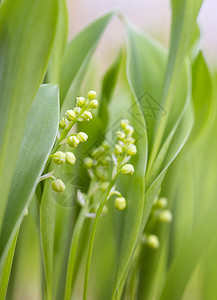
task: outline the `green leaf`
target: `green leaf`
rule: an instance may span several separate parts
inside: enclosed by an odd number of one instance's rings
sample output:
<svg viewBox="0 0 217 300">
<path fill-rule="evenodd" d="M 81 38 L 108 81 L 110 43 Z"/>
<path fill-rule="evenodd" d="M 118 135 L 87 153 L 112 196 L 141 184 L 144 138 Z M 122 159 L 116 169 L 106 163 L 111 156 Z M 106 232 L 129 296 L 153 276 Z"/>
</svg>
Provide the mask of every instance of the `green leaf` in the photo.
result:
<svg viewBox="0 0 217 300">
<path fill-rule="evenodd" d="M 22 0 L 17 1 L 7 0 L 0 3 L 0 88 L 1 92 L 0 111 L 0 126 L 1 130 L 0 141 L 0 191 L 1 199 L 0 222 L 0 230 L 12 178 L 15 169 L 16 161 L 21 142 L 26 120 L 27 113 L 39 87 L 43 80 L 47 67 L 56 29 L 57 15 L 57 0 L 40 0 L 36 1 Z"/>
<path fill-rule="evenodd" d="M 6 296 L 7 288 L 11 270 L 16 244 L 18 233 L 19 232 L 17 232 L 12 243 L 11 244 L 5 260 L 1 262 L 3 265 L 4 266 L 0 266 L 0 300 L 5 300 Z"/>
<path fill-rule="evenodd" d="M 29 206 L 32 197 L 37 184 L 38 179 L 42 172 L 52 147 L 55 140 L 58 125 L 59 97 L 57 86 L 51 85 L 44 85 L 41 86 L 33 103 L 29 111 L 28 115 L 22 143 L 18 156 L 15 173 L 13 179 L 4 217 L 2 229 L 0 237 L 1 241 L 0 250 L 0 257 L 7 253 L 7 249 L 12 241 L 17 230 L 23 219 L 25 208 Z"/>
<path fill-rule="evenodd" d="M 114 10 L 101 17 L 92 23 L 87 27 L 72 40 L 68 45 L 65 52 L 62 63 L 60 82 L 61 104 L 62 104 L 66 96 L 68 91 L 73 90 L 70 87 L 81 68 L 83 68 L 82 77 L 85 75 L 86 69 L 89 61 L 98 43 L 100 38 L 109 22 L 114 14 Z M 73 99 L 70 92 L 70 97 L 69 101 L 72 101 Z"/>
<path fill-rule="evenodd" d="M 189 50 L 190 45 L 195 29 L 197 16 L 199 12 L 202 0 L 189 1 L 187 0 L 172 0 L 172 28 L 171 33 L 170 48 L 166 72 L 165 80 L 164 85 L 164 89 L 161 102 L 164 106 L 165 110 L 167 111 L 167 115 L 163 117 L 162 111 L 159 112 L 155 131 L 155 139 L 153 147 L 151 150 L 149 164 L 152 165 L 157 155 L 161 145 L 166 130 L 168 118 L 170 114 L 171 109 L 174 107 L 173 103 L 176 95 L 177 87 L 180 81 L 180 75 L 183 71 L 185 58 L 187 57 Z"/>
<path fill-rule="evenodd" d="M 135 130 L 136 138 L 137 154 L 132 160 L 132 164 L 134 165 L 135 171 L 133 175 L 129 181 L 126 193 L 127 205 L 127 209 L 124 215 L 123 226 L 121 234 L 122 238 L 121 239 L 120 251 L 119 255 L 117 272 L 113 290 L 113 294 L 112 299 L 120 299 L 124 283 L 126 279 L 126 275 L 136 247 L 141 228 L 145 198 L 144 199 L 145 191 L 145 175 L 148 151 L 146 127 L 144 117 L 137 99 L 133 91 L 129 77 L 129 71 L 128 67 L 129 61 L 127 61 L 127 70 L 126 70 L 128 78 L 124 86 L 124 99 L 129 99 L 131 102 L 131 119 L 130 121 Z"/>
<path fill-rule="evenodd" d="M 60 78 L 60 74 L 62 59 L 67 42 L 68 28 L 68 16 L 66 0 L 59 0 L 59 2 L 57 30 L 50 59 L 49 66 L 47 74 L 47 78 L 49 83 L 55 83 L 55 84 L 59 83 Z"/>
</svg>

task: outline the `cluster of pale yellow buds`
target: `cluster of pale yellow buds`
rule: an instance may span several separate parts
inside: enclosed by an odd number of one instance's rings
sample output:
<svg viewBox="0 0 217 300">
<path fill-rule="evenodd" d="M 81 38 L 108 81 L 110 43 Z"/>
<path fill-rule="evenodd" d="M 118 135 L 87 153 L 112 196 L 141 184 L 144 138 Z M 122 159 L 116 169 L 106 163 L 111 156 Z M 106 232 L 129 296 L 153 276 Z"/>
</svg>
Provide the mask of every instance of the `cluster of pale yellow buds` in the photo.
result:
<svg viewBox="0 0 217 300">
<path fill-rule="evenodd" d="M 92 90 L 88 92 L 86 100 L 84 97 L 77 97 L 76 100 L 76 107 L 73 109 L 67 110 L 65 114 L 66 117 L 61 119 L 59 123 L 59 128 L 63 130 L 64 129 L 69 128 L 72 122 L 77 122 L 89 121 L 93 118 L 92 114 L 91 109 L 96 109 L 98 106 L 98 101 L 94 98 L 96 98 L 96 92 Z"/>
<path fill-rule="evenodd" d="M 99 182 L 104 182 L 108 180 L 109 174 L 109 168 L 111 163 L 110 148 L 109 144 L 107 142 L 103 142 L 102 144 L 91 153 L 90 157 L 86 157 L 84 160 L 84 165 L 87 169 L 88 173 L 91 178 L 95 178 Z"/>
<path fill-rule="evenodd" d="M 69 135 L 71 129 L 75 124 L 76 122 L 80 122 L 87 121 L 91 120 L 93 116 L 90 110 L 98 108 L 98 101 L 94 98 L 96 98 L 96 92 L 92 90 L 88 92 L 86 100 L 84 97 L 76 97 L 76 107 L 73 109 L 67 110 L 65 114 L 65 118 L 62 118 L 59 123 L 59 127 L 62 131 L 59 139 L 56 144 L 54 148 L 54 153 L 49 157 L 55 164 L 60 165 L 66 163 L 71 164 L 71 165 L 75 164 L 76 159 L 75 155 L 71 152 L 67 152 L 57 151 L 63 144 L 67 143 L 71 147 L 76 148 L 80 143 L 84 143 L 88 139 L 88 135 L 83 132 L 77 132 L 79 133 Z M 60 193 L 65 190 L 65 185 L 61 179 L 57 179 L 52 175 L 53 182 L 52 183 L 52 188 L 55 192 Z"/>
<path fill-rule="evenodd" d="M 152 216 L 158 220 L 159 222 L 166 223 L 171 223 L 172 221 L 172 214 L 170 210 L 165 208 L 167 207 L 167 198 L 163 197 L 158 198 L 157 196 L 156 198 L 153 205 L 152 210 Z"/>
</svg>

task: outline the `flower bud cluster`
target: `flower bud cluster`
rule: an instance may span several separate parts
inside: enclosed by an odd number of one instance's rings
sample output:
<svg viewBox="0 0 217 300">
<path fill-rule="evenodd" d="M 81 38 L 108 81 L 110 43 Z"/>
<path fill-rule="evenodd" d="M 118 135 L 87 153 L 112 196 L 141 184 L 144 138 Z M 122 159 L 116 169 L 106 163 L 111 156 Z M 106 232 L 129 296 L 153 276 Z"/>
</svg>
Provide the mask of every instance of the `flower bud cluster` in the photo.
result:
<svg viewBox="0 0 217 300">
<path fill-rule="evenodd" d="M 152 216 L 158 220 L 159 222 L 166 223 L 171 223 L 172 221 L 172 212 L 168 209 L 166 209 L 167 205 L 167 198 L 163 197 L 158 198 L 157 196 L 156 198 L 153 205 L 152 210 Z"/>
<path fill-rule="evenodd" d="M 71 125 L 78 121 L 80 122 L 87 121 L 91 120 L 93 118 L 92 114 L 91 109 L 96 109 L 98 106 L 98 102 L 95 98 L 96 96 L 96 92 L 92 90 L 88 92 L 86 100 L 84 97 L 77 97 L 76 100 L 76 107 L 73 109 L 67 110 L 65 114 L 65 118 L 62 118 L 59 123 L 59 128 L 63 130 L 69 127 L 73 127 Z"/>
<path fill-rule="evenodd" d="M 60 165 L 66 163 L 73 165 L 76 160 L 75 155 L 71 152 L 67 152 L 57 151 L 63 144 L 67 143 L 71 147 L 76 148 L 80 143 L 84 143 L 88 139 L 88 135 L 83 132 L 79 132 L 75 134 L 69 135 L 70 130 L 74 126 L 76 122 L 87 121 L 91 120 L 93 116 L 90 110 L 98 108 L 98 101 L 94 98 L 96 98 L 96 92 L 92 90 L 88 92 L 86 100 L 84 97 L 76 97 L 76 106 L 74 109 L 70 109 L 66 111 L 65 116 L 61 119 L 59 123 L 59 127 L 62 131 L 59 139 L 56 144 L 54 148 L 54 153 L 50 157 L 55 164 Z M 64 183 L 59 179 L 53 177 L 52 188 L 55 192 L 59 193 L 64 191 L 65 187 Z"/>
<path fill-rule="evenodd" d="M 98 182 L 104 182 L 108 179 L 111 172 L 110 171 L 111 161 L 110 151 L 110 147 L 108 143 L 107 142 L 103 142 L 100 146 L 95 149 L 94 150 L 89 157 L 84 158 L 84 165 L 86 168 L 88 172 L 90 177 L 93 178 L 97 179 Z"/>
</svg>

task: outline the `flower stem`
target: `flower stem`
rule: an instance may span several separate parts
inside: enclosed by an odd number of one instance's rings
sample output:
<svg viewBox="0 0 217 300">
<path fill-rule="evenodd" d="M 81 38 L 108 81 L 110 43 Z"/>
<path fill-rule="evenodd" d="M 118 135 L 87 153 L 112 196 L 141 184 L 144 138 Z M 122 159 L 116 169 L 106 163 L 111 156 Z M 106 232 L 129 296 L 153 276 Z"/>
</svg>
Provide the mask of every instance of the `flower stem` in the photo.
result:
<svg viewBox="0 0 217 300">
<path fill-rule="evenodd" d="M 106 203 L 106 202 L 111 190 L 115 183 L 117 176 L 117 174 L 110 182 L 110 183 L 105 193 L 104 194 L 98 209 L 94 221 L 90 237 L 89 245 L 88 250 L 86 266 L 85 274 L 84 289 L 83 300 L 87 300 L 87 293 L 89 276 L 91 263 L 93 249 L 95 238 L 96 231 L 97 227 L 103 208 Z"/>
</svg>

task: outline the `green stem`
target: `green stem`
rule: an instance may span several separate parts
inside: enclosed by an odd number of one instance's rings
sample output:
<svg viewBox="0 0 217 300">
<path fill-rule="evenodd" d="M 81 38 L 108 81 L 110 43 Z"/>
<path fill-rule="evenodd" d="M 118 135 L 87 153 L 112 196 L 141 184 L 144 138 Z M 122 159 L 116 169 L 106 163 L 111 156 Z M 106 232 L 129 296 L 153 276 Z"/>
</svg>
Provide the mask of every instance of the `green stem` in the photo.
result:
<svg viewBox="0 0 217 300">
<path fill-rule="evenodd" d="M 86 268 L 85 274 L 84 289 L 83 300 L 87 300 L 87 293 L 89 276 L 91 263 L 93 249 L 96 231 L 99 220 L 104 206 L 106 204 L 107 198 L 111 190 L 115 183 L 117 176 L 117 174 L 111 181 L 105 193 L 104 194 L 98 209 L 94 221 L 91 233 L 89 245 L 88 250 Z"/>
<path fill-rule="evenodd" d="M 86 213 L 88 213 L 89 209 L 89 205 L 91 197 L 92 191 L 95 190 L 91 188 L 95 186 L 95 181 L 92 181 L 90 187 L 89 186 L 89 191 L 85 200 L 85 204 L 81 211 L 79 215 L 74 229 L 70 247 L 69 257 L 68 261 L 67 274 L 66 278 L 65 295 L 64 300 L 69 300 L 71 299 L 72 289 L 72 283 L 75 265 L 75 260 L 80 236 L 83 225 L 86 218 Z"/>
</svg>

